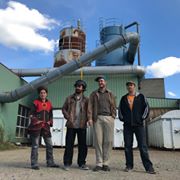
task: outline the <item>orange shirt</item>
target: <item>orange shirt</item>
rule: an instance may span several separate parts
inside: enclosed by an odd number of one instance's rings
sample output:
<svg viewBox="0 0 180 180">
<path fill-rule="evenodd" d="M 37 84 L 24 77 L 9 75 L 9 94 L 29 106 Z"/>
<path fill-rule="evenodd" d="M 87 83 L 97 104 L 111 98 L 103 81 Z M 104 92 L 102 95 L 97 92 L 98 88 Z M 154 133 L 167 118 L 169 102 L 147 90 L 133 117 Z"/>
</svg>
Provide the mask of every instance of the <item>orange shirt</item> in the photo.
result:
<svg viewBox="0 0 180 180">
<path fill-rule="evenodd" d="M 132 110 L 133 106 L 134 98 L 136 96 L 132 95 L 128 95 L 127 97 L 130 109 Z"/>
</svg>

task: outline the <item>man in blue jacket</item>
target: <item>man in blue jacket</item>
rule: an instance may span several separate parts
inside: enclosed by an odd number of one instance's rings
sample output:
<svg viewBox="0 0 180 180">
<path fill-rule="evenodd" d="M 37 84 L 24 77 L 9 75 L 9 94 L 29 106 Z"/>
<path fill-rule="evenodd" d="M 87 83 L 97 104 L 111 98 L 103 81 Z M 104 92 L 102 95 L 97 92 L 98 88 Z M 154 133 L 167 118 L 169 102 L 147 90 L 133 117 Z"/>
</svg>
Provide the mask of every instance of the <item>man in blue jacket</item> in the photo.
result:
<svg viewBox="0 0 180 180">
<path fill-rule="evenodd" d="M 128 172 L 132 170 L 133 168 L 133 134 L 135 133 L 136 138 L 138 143 L 138 146 L 143 164 L 145 169 L 147 173 L 154 174 L 155 174 L 155 169 L 154 171 L 153 165 L 149 158 L 148 150 L 146 142 L 145 132 L 144 125 L 144 120 L 148 117 L 149 113 L 149 106 L 145 97 L 143 94 L 136 92 L 136 84 L 132 81 L 130 81 L 126 83 L 126 85 L 128 93 L 121 98 L 118 110 L 119 119 L 123 122 L 124 122 L 124 129 L 123 134 L 124 132 L 125 151 L 126 165 L 125 171 Z"/>
</svg>

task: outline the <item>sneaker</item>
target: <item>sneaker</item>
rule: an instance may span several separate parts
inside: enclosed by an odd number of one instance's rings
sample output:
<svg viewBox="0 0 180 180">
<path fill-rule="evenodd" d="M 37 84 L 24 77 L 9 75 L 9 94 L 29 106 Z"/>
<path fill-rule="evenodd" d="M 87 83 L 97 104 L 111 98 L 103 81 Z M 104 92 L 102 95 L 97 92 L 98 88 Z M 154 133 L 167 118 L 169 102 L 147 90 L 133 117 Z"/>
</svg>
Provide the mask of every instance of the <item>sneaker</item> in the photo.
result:
<svg viewBox="0 0 180 180">
<path fill-rule="evenodd" d="M 82 170 L 89 170 L 89 167 L 86 165 L 84 164 L 78 167 Z"/>
<path fill-rule="evenodd" d="M 55 164 L 48 164 L 47 167 L 54 168 L 59 168 L 59 165 L 58 165 L 54 163 Z"/>
<path fill-rule="evenodd" d="M 32 166 L 31 169 L 36 170 L 40 170 L 39 166 Z"/>
<path fill-rule="evenodd" d="M 102 170 L 102 167 L 98 166 L 97 166 L 92 170 L 95 172 Z"/>
<path fill-rule="evenodd" d="M 102 170 L 105 171 L 110 171 L 110 167 L 106 165 L 103 165 Z"/>
<path fill-rule="evenodd" d="M 127 167 L 123 170 L 126 172 L 131 172 L 133 168 Z"/>
<path fill-rule="evenodd" d="M 70 170 L 70 166 L 64 166 L 64 170 L 67 171 L 69 171 Z"/>
<path fill-rule="evenodd" d="M 156 174 L 156 173 L 153 167 L 151 167 L 147 170 L 146 171 L 147 173 L 152 174 Z"/>
</svg>

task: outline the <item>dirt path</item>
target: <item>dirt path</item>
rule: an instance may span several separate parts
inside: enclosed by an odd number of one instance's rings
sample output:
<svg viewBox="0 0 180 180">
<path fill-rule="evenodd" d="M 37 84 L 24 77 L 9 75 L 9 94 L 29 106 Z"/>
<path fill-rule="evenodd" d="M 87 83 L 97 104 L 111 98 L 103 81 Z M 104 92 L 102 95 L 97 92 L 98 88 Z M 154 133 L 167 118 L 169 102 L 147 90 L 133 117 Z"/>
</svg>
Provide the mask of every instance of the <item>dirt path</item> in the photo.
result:
<svg viewBox="0 0 180 180">
<path fill-rule="evenodd" d="M 109 180 L 157 180 L 180 180 L 180 151 L 163 151 L 151 149 L 150 154 L 151 159 L 157 172 L 156 176 L 145 173 L 137 150 L 134 151 L 134 160 L 135 164 L 134 171 L 129 173 L 123 172 L 124 164 L 124 154 L 123 150 L 113 150 L 112 152 L 111 165 L 110 163 L 111 171 L 109 172 L 93 172 L 92 170 L 84 171 L 77 168 L 76 162 L 77 154 L 77 150 L 75 147 L 74 158 L 74 162 L 69 172 L 63 170 L 62 160 L 64 149 L 62 148 L 54 148 L 54 155 L 56 163 L 60 165 L 60 168 L 56 169 L 48 168 L 46 167 L 45 156 L 45 149 L 40 147 L 39 152 L 39 163 L 41 170 L 37 171 L 30 169 L 30 162 L 29 160 L 30 150 L 29 146 L 15 150 L 7 151 L 0 151 L 0 180 L 41 180 L 39 179 L 48 180 Z M 95 158 L 94 149 L 90 148 L 89 149 L 87 160 L 87 165 L 92 169 L 95 164 Z"/>
</svg>

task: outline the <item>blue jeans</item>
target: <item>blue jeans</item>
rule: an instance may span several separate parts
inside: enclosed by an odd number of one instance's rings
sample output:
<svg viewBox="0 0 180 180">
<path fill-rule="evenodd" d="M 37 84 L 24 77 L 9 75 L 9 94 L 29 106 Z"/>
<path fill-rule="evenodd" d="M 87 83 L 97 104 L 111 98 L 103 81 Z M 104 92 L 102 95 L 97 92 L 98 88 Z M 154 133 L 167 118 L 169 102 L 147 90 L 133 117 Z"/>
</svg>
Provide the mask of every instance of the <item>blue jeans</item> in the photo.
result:
<svg viewBox="0 0 180 180">
<path fill-rule="evenodd" d="M 151 167 L 153 166 L 152 163 L 149 158 L 148 149 L 146 143 L 146 141 L 145 130 L 143 126 L 132 126 L 124 125 L 124 135 L 125 149 L 126 167 L 129 168 L 133 168 L 133 134 L 135 133 L 136 138 L 138 143 L 138 147 L 140 152 L 141 159 L 143 163 L 144 167 L 146 171 Z"/>
<path fill-rule="evenodd" d="M 31 164 L 32 168 L 34 166 L 38 166 L 38 154 L 39 142 L 40 136 L 31 136 L 32 149 L 31 150 Z M 54 164 L 53 153 L 53 149 L 51 137 L 43 137 L 44 141 L 46 145 L 46 159 L 47 165 L 51 165 Z"/>
</svg>

